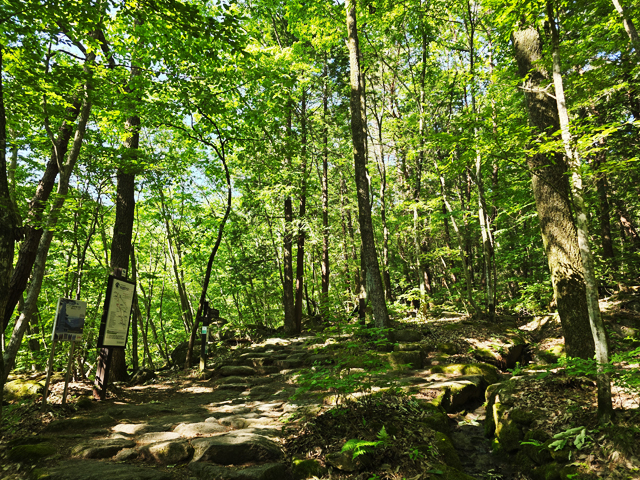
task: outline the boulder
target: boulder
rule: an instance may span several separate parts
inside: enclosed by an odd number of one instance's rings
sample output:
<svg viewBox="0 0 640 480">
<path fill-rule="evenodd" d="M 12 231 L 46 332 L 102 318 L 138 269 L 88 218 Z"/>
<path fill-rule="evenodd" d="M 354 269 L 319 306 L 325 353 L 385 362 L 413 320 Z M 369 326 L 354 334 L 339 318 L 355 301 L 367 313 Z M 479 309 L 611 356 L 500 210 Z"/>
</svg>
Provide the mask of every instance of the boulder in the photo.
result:
<svg viewBox="0 0 640 480">
<path fill-rule="evenodd" d="M 422 368 L 423 364 L 422 354 L 418 351 L 395 351 L 388 354 L 390 364 L 393 369 L 402 369 L 406 368 L 413 369 L 418 369 Z"/>
<path fill-rule="evenodd" d="M 114 456 L 121 450 L 125 448 L 131 448 L 136 445 L 134 441 L 120 438 L 110 439 L 94 440 L 78 444 L 71 449 L 71 456 L 87 459 L 96 459 L 109 458 Z"/>
<path fill-rule="evenodd" d="M 420 331 L 407 329 L 400 330 L 396 330 L 390 335 L 390 339 L 395 342 L 410 342 L 408 343 L 418 342 L 422 340 L 423 336 Z"/>
<path fill-rule="evenodd" d="M 145 445 L 149 444 L 174 440 L 181 438 L 180 433 L 172 432 L 168 432 L 153 432 L 145 433 L 137 437 L 136 440 L 140 445 Z"/>
<path fill-rule="evenodd" d="M 194 449 L 187 440 L 169 440 L 167 441 L 150 444 L 141 448 L 139 452 L 141 457 L 148 460 L 152 460 L 162 464 L 175 464 L 190 459 L 194 452 Z"/>
<path fill-rule="evenodd" d="M 35 479 L 58 480 L 129 480 L 133 479 L 140 480 L 171 480 L 171 474 L 153 468 L 133 466 L 129 464 L 99 462 L 88 460 L 72 460 L 61 463 L 54 467 L 50 468 L 35 469 L 31 473 L 31 478 Z"/>
<path fill-rule="evenodd" d="M 5 383 L 3 391 L 5 400 L 20 400 L 33 397 L 43 392 L 44 386 L 44 381 L 40 380 L 21 379 L 19 378 Z"/>
<path fill-rule="evenodd" d="M 57 453 L 57 449 L 53 444 L 43 442 L 43 443 L 20 445 L 14 447 L 9 450 L 7 456 L 8 460 L 15 462 L 34 462 Z"/>
<path fill-rule="evenodd" d="M 150 380 L 157 378 L 157 376 L 155 372 L 151 370 L 147 369 L 142 369 L 137 372 L 129 382 L 129 386 L 141 385 L 145 383 Z M 186 362 L 186 356 L 185 359 Z"/>
<path fill-rule="evenodd" d="M 488 385 L 495 384 L 501 380 L 501 374 L 495 366 L 484 363 L 473 363 L 471 364 L 457 364 L 437 365 L 430 368 L 430 373 L 443 373 L 448 375 L 463 376 L 472 375 L 476 376 L 481 375 Z"/>
<path fill-rule="evenodd" d="M 189 342 L 185 341 L 177 345 L 174 349 L 170 354 L 173 365 L 177 366 L 181 368 L 183 367 L 186 361 L 186 357 L 188 349 Z M 198 364 L 199 360 L 198 355 L 193 355 L 192 361 L 192 365 Z"/>
<path fill-rule="evenodd" d="M 271 463 L 239 469 L 220 466 L 197 462 L 193 462 L 189 465 L 189 469 L 200 479 L 213 480 L 289 480 L 291 477 L 288 470 L 284 464 L 278 463 Z"/>
<path fill-rule="evenodd" d="M 440 394 L 434 402 L 449 412 L 457 411 L 469 401 L 481 399 L 484 391 L 484 381 L 482 377 L 478 376 L 465 376 L 446 381 L 435 382 L 426 386 L 427 390 L 440 390 Z"/>
<path fill-rule="evenodd" d="M 191 441 L 195 449 L 193 461 L 208 461 L 224 465 L 235 465 L 253 462 L 275 461 L 281 459 L 282 451 L 278 444 L 266 437 L 244 430 L 236 431 L 204 438 L 198 438 Z"/>
<path fill-rule="evenodd" d="M 220 374 L 225 377 L 236 376 L 241 376 L 239 377 L 247 376 L 251 376 L 256 375 L 257 371 L 253 368 L 248 366 L 241 366 L 227 365 L 220 368 Z"/>
<path fill-rule="evenodd" d="M 356 458 L 354 461 L 352 451 L 346 451 L 344 452 L 340 452 L 330 453 L 325 456 L 325 458 L 328 464 L 344 472 L 355 472 L 359 470 L 360 466 L 360 462 L 358 462 Z"/>
<path fill-rule="evenodd" d="M 315 477 L 320 478 L 324 476 L 327 472 L 327 469 L 320 464 L 316 459 L 294 459 L 292 466 L 292 474 L 293 480 L 304 480 Z"/>
<path fill-rule="evenodd" d="M 209 422 L 201 422 L 197 423 L 186 423 L 180 424 L 174 429 L 174 433 L 176 433 L 184 437 L 194 437 L 198 435 L 207 435 L 211 434 L 224 432 L 226 429 L 221 425 L 217 423 Z"/>
</svg>

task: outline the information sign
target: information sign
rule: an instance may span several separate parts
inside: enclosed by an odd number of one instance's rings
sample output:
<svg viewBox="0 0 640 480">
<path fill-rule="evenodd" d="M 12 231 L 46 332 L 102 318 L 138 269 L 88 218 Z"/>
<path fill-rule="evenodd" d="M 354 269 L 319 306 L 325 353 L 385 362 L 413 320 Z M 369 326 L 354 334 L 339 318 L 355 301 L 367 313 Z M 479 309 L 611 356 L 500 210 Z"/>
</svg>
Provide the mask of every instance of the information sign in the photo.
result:
<svg viewBox="0 0 640 480">
<path fill-rule="evenodd" d="M 130 318 L 135 290 L 135 284 L 125 280 L 110 275 L 107 290 L 107 294 L 98 343 L 98 347 L 125 347 L 127 341 Z"/>
<path fill-rule="evenodd" d="M 82 338 L 87 308 L 87 303 L 83 301 L 59 298 L 57 305 L 56 312 L 52 334 L 52 341 L 77 341 Z"/>
</svg>

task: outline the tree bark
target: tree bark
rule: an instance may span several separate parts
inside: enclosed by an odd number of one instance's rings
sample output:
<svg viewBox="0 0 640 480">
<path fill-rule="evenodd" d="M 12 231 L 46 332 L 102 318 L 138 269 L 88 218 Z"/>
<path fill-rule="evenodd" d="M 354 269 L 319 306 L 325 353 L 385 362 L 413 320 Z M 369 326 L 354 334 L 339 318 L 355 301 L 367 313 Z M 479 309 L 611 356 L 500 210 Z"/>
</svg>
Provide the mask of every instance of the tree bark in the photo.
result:
<svg viewBox="0 0 640 480">
<path fill-rule="evenodd" d="M 302 308 L 304 281 L 305 261 L 304 251 L 306 231 L 305 230 L 306 202 L 306 193 L 307 161 L 306 155 L 307 145 L 306 92 L 303 92 L 301 111 L 301 128 L 302 138 L 301 159 L 302 161 L 301 166 L 302 182 L 300 196 L 296 260 L 296 275 L 294 312 L 295 318 L 295 332 L 300 334 L 302 326 Z"/>
<path fill-rule="evenodd" d="M 594 354 L 594 344 L 590 329 L 586 293 L 586 289 L 576 230 L 573 220 L 568 192 L 567 166 L 562 155 L 538 153 L 528 157 L 528 166 L 534 172 L 532 183 L 545 251 L 547 256 L 555 298 L 564 334 L 567 355 L 571 357 L 592 358 Z M 525 98 L 530 122 L 539 134 L 550 136 L 560 129 L 556 103 L 545 90 L 549 80 L 548 73 L 541 67 L 542 47 L 539 32 L 532 27 L 513 32 L 513 40 L 519 73 L 524 80 Z"/>
<path fill-rule="evenodd" d="M 328 70 L 327 61 L 325 55 L 324 73 L 323 96 L 322 100 L 323 106 L 323 116 L 322 139 L 323 150 L 322 155 L 322 177 L 321 181 L 322 197 L 322 239 L 321 282 L 321 298 L 322 314 L 328 306 L 328 296 L 330 279 L 329 240 L 328 203 L 329 205 L 328 184 L 328 80 Z"/>
<path fill-rule="evenodd" d="M 626 9 L 621 4 L 619 0 L 612 0 L 613 5 L 618 13 L 622 18 L 624 27 L 629 37 L 631 44 L 635 50 L 636 54 L 636 58 L 640 56 L 640 37 L 632 20 Z"/>
<path fill-rule="evenodd" d="M 366 269 L 367 293 L 371 304 L 376 327 L 384 328 L 388 325 L 389 319 L 376 251 L 369 195 L 369 184 L 367 176 L 366 139 L 366 124 L 364 120 L 364 104 L 362 80 L 360 65 L 360 52 L 357 25 L 355 0 L 347 0 L 346 5 L 346 19 L 348 35 L 348 45 L 350 65 L 350 76 L 351 92 L 350 99 L 352 140 L 359 214 L 359 219 L 362 242 L 362 252 Z"/>
<path fill-rule="evenodd" d="M 552 37 L 553 76 L 556 102 L 561 130 L 561 134 L 571 174 L 571 182 L 577 225 L 578 243 L 585 281 L 587 306 L 589 315 L 589 323 L 595 346 L 598 373 L 597 378 L 598 417 L 601 423 L 608 423 L 613 415 L 610 374 L 605 372 L 605 367 L 609 361 L 608 343 L 605 327 L 599 310 L 598 288 L 593 257 L 589 242 L 589 237 L 587 213 L 584 202 L 579 152 L 573 145 L 573 141 L 570 129 L 570 123 L 564 91 L 559 44 L 559 38 L 556 26 L 552 0 L 547 0 L 547 11 Z"/>
<path fill-rule="evenodd" d="M 293 238 L 293 212 L 291 196 L 288 194 L 284 201 L 284 227 L 283 250 L 283 269 L 284 273 L 283 292 L 284 316 L 284 331 L 290 334 L 295 332 L 296 328 L 294 302 L 293 279 L 293 254 L 292 250 Z M 287 130 L 287 137 L 291 138 L 292 134 L 291 123 L 291 108 L 289 108 Z M 287 152 L 287 162 L 289 169 L 291 166 L 290 153 Z M 287 144 L 287 151 L 290 147 Z"/>
</svg>

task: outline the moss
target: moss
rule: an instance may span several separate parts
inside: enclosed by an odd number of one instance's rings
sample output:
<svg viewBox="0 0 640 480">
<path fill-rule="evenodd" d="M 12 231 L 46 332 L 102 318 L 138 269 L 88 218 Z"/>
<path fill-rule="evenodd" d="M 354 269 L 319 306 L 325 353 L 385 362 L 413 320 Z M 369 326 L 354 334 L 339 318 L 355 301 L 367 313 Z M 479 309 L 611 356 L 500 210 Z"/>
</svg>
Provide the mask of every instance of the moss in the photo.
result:
<svg viewBox="0 0 640 480">
<path fill-rule="evenodd" d="M 538 446 L 533 444 L 524 444 L 521 448 L 524 453 L 534 462 L 539 465 L 542 465 L 551 462 L 552 458 L 549 449 L 542 445 Z M 549 440 L 549 435 L 545 432 L 541 430 L 531 430 L 526 433 L 524 439 L 525 442 L 535 441 L 543 444 Z"/>
<path fill-rule="evenodd" d="M 561 467 L 556 463 L 550 463 L 538 467 L 532 470 L 531 474 L 534 480 L 560 480 L 561 476 L 560 475 Z"/>
<path fill-rule="evenodd" d="M 30 462 L 56 454 L 57 450 L 55 446 L 47 443 L 38 443 L 40 444 L 23 445 L 17 446 L 11 449 L 8 453 L 8 459 L 15 462 Z"/>
<path fill-rule="evenodd" d="M 460 364 L 438 365 L 431 367 L 430 372 L 433 373 L 442 373 L 450 375 L 479 375 L 483 377 L 488 384 L 494 384 L 500 381 L 501 377 L 496 367 L 482 363 L 476 364 Z"/>
<path fill-rule="evenodd" d="M 437 477 L 442 480 L 476 480 L 470 476 L 456 468 L 446 465 L 440 465 L 435 468 L 442 471 L 442 475 Z"/>
<path fill-rule="evenodd" d="M 87 396 L 83 396 L 78 399 L 76 403 L 77 408 L 84 409 L 89 409 L 93 406 L 93 402 L 91 398 Z"/>
<path fill-rule="evenodd" d="M 436 349 L 438 352 L 447 354 L 452 355 L 459 353 L 459 349 L 458 346 L 453 343 L 449 342 L 445 342 L 447 343 L 440 343 L 436 345 Z"/>
<path fill-rule="evenodd" d="M 441 432 L 436 432 L 435 436 L 434 443 L 440 455 L 443 459 L 446 465 L 457 469 L 461 469 L 462 465 L 458 455 L 448 436 Z"/>
<path fill-rule="evenodd" d="M 314 477 L 321 477 L 327 473 L 327 469 L 320 464 L 317 460 L 309 459 L 293 459 L 292 474 L 293 480 L 302 480 Z"/>
<path fill-rule="evenodd" d="M 463 328 L 463 324 L 461 323 L 452 323 L 444 326 L 443 328 L 443 330 L 450 331 L 457 331 L 462 329 Z"/>
<path fill-rule="evenodd" d="M 523 438 L 523 434 L 521 429 L 516 422 L 511 419 L 506 407 L 499 403 L 493 405 L 493 411 L 494 421 L 496 425 L 495 432 L 495 436 L 498 441 L 506 452 L 514 452 L 520 448 L 520 442 Z"/>
<path fill-rule="evenodd" d="M 113 418 L 107 415 L 103 415 L 96 417 L 83 417 L 81 416 L 55 421 L 49 424 L 46 428 L 47 431 L 57 432 L 69 430 L 80 429 L 94 428 L 98 426 L 102 426 L 112 424 L 115 422 Z"/>
<path fill-rule="evenodd" d="M 449 432 L 449 417 L 445 414 L 440 413 L 436 413 L 422 419 L 422 423 L 434 430 L 445 434 Z"/>
<path fill-rule="evenodd" d="M 536 416 L 536 411 L 527 411 L 520 409 L 515 408 L 510 411 L 510 418 L 515 422 L 521 425 L 528 426 L 535 420 Z"/>
<path fill-rule="evenodd" d="M 409 367 L 407 368 L 416 369 L 422 368 L 422 357 L 419 351 L 394 351 L 389 354 L 389 361 L 392 368 L 395 369 L 401 370 L 406 368 L 406 364 Z"/>
<path fill-rule="evenodd" d="M 35 396 L 42 392 L 44 388 L 44 382 L 31 380 L 17 379 L 6 383 L 4 387 L 4 396 L 6 400 L 21 400 Z"/>
</svg>

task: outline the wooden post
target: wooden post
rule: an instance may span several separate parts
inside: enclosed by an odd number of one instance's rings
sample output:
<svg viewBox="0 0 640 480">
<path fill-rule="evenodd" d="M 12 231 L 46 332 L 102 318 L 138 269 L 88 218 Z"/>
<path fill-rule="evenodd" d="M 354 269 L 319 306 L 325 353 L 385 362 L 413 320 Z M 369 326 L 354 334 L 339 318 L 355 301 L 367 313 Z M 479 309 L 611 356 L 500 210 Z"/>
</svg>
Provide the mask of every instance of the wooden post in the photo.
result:
<svg viewBox="0 0 640 480">
<path fill-rule="evenodd" d="M 46 407 L 48 393 L 50 381 L 52 370 L 55 348 L 57 341 L 53 340 L 50 354 L 48 362 L 47 373 L 44 389 L 41 410 L 44 411 Z"/>
<path fill-rule="evenodd" d="M 71 341 L 69 359 L 67 367 L 67 370 L 65 378 L 65 382 L 62 401 L 62 405 L 66 404 L 67 395 L 68 391 L 68 386 L 70 378 L 71 371 L 73 364 L 73 358 L 75 343 L 75 341 Z"/>
</svg>

